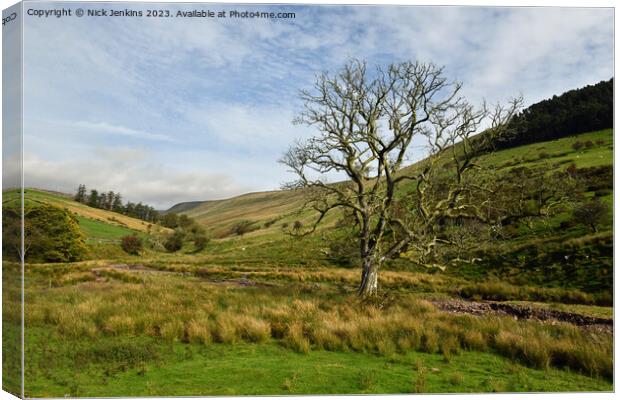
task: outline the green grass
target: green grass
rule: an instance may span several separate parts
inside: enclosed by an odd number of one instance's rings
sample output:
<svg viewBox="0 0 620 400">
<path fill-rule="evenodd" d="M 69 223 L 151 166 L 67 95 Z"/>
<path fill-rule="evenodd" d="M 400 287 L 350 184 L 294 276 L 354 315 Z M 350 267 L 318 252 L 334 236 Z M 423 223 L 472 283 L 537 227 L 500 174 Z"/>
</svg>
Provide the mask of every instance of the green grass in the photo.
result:
<svg viewBox="0 0 620 400">
<path fill-rule="evenodd" d="M 125 236 L 139 233 L 139 232 L 126 228 L 120 226 L 112 225 L 108 223 L 79 216 L 77 218 L 80 227 L 84 233 L 88 242 L 96 242 L 100 240 L 109 241 L 117 241 Z M 139 236 L 144 236 L 141 232 Z"/>
<path fill-rule="evenodd" d="M 611 335 L 588 332 L 567 324 L 550 325 L 531 321 L 516 321 L 509 317 L 456 315 L 440 312 L 416 292 L 407 292 L 407 286 L 421 284 L 448 291 L 442 276 L 386 272 L 381 281 L 392 286 L 383 311 L 363 305 L 353 295 L 355 270 L 327 268 L 310 271 L 254 270 L 223 266 L 218 271 L 198 264 L 169 265 L 166 270 L 109 270 L 104 261 L 82 263 L 29 265 L 26 278 L 27 353 L 32 396 L 54 395 L 143 394 L 131 390 L 149 390 L 156 394 L 196 394 L 208 384 L 206 394 L 287 393 L 334 393 L 431 391 L 566 390 L 565 378 L 578 390 L 607 390 L 611 381 Z M 256 364 L 256 370 L 279 379 L 248 388 L 241 379 L 224 381 L 224 373 L 207 378 L 210 368 L 238 375 L 244 372 L 254 379 L 252 371 L 237 369 Z M 4 299 L 5 325 L 17 323 L 19 304 L 10 294 L 17 290 L 11 287 Z M 311 365 L 350 365 L 332 381 L 317 375 Z M 421 358 L 429 375 L 416 378 L 411 368 Z M 394 375 L 383 370 L 376 379 L 373 370 L 386 363 L 394 366 Z M 256 349 L 256 359 L 244 360 L 238 349 Z M 513 372 L 503 375 L 502 366 L 511 361 Z M 240 279 L 260 283 L 254 287 L 237 284 Z M 295 365 L 299 368 L 298 377 L 289 374 Z M 446 373 L 435 378 L 432 367 Z M 481 379 L 492 371 L 496 379 Z M 519 381 L 514 381 L 515 370 L 520 371 Z M 183 386 L 188 392 L 172 392 Z M 235 281 L 220 280 L 233 277 Z"/>
<path fill-rule="evenodd" d="M 38 334 L 34 331 L 29 333 L 29 342 L 33 348 L 29 364 L 34 365 L 52 362 L 53 368 L 44 373 L 28 370 L 26 376 L 26 394 L 33 397 L 92 396 L 169 396 L 244 395 L 331 394 L 385 393 L 412 393 L 419 389 L 415 382 L 423 375 L 427 383 L 423 391 L 438 393 L 540 391 L 609 391 L 613 389 L 611 383 L 560 370 L 537 370 L 521 366 L 494 355 L 476 352 L 465 352 L 451 357 L 448 364 L 440 354 L 413 353 L 388 357 L 359 353 L 318 351 L 305 354 L 292 352 L 274 343 L 224 345 L 220 344 L 196 345 L 177 343 L 170 345 L 155 342 L 149 338 L 138 337 L 125 339 L 107 338 L 100 341 L 94 346 L 88 342 L 76 341 L 69 345 L 52 336 Z M 118 352 L 134 357 L 131 362 L 113 357 Z"/>
<path fill-rule="evenodd" d="M 479 161 L 483 165 L 505 168 L 513 168 L 511 164 L 528 167 L 549 167 L 550 171 L 556 169 L 565 168 L 573 161 L 578 169 L 612 164 L 613 160 L 613 129 L 600 130 L 602 131 L 591 132 L 546 142 L 535 143 L 492 153 L 482 156 Z M 592 141 L 595 145 L 590 148 L 583 148 L 577 151 L 572 148 L 573 143 L 579 141 L 583 142 Z M 542 152 L 547 153 L 550 158 L 539 158 Z M 602 145 L 595 143 L 599 140 L 603 141 Z"/>
<path fill-rule="evenodd" d="M 613 307 L 609 307 L 586 305 L 554 303 L 531 302 L 525 301 L 507 301 L 506 303 L 533 307 L 573 313 L 598 318 L 613 319 L 614 315 Z"/>
</svg>

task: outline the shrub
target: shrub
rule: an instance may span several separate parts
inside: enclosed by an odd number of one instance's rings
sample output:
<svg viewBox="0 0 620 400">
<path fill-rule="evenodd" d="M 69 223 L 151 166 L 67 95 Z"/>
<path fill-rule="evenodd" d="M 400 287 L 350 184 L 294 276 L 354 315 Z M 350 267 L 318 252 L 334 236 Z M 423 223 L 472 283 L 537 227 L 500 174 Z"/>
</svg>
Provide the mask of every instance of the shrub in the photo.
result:
<svg viewBox="0 0 620 400">
<path fill-rule="evenodd" d="M 266 221 L 263 225 L 264 228 L 268 228 L 272 226 L 272 225 L 278 221 L 278 218 L 274 218 L 276 219 L 273 219 Z"/>
<path fill-rule="evenodd" d="M 613 194 L 613 190 L 608 188 L 603 188 L 595 191 L 595 196 L 598 197 L 602 197 L 607 196 Z"/>
<path fill-rule="evenodd" d="M 124 251 L 128 253 L 128 254 L 139 255 L 143 248 L 143 242 L 141 238 L 136 235 L 129 235 L 121 238 L 121 247 Z"/>
<path fill-rule="evenodd" d="M 572 144 L 572 148 L 576 151 L 578 151 L 584 147 L 584 143 L 580 141 L 577 141 Z"/>
<path fill-rule="evenodd" d="M 87 251 L 84 238 L 79 227 L 77 219 L 67 210 L 44 204 L 36 203 L 26 200 L 24 211 L 24 220 L 25 246 L 27 250 L 25 254 L 26 260 L 32 262 L 70 262 L 82 260 L 86 255 Z M 19 260 L 21 245 L 21 211 L 19 205 L 3 203 L 2 218 L 2 244 L 4 257 L 8 259 Z"/>
<path fill-rule="evenodd" d="M 573 162 L 567 167 L 566 172 L 571 176 L 575 177 L 578 171 L 578 170 L 575 163 Z"/>
<path fill-rule="evenodd" d="M 546 159 L 550 157 L 549 153 L 543 151 L 539 153 L 539 159 Z"/>
<path fill-rule="evenodd" d="M 605 141 L 602 139 L 598 139 L 597 141 L 596 139 L 596 144 L 599 146 L 601 146 L 605 144 Z"/>
<path fill-rule="evenodd" d="M 183 245 L 183 241 L 185 237 L 185 233 L 181 230 L 177 229 L 169 236 L 164 243 L 165 249 L 170 252 L 175 252 L 181 249 Z"/>
<path fill-rule="evenodd" d="M 602 202 L 597 197 L 595 199 L 589 202 L 578 205 L 573 211 L 573 219 L 578 223 L 588 226 L 593 232 L 597 232 L 600 225 L 610 220 L 609 215 L 609 209 L 608 205 Z"/>
<path fill-rule="evenodd" d="M 247 220 L 241 220 L 233 225 L 231 228 L 230 233 L 237 236 L 242 236 L 247 233 L 251 232 L 259 228 L 255 226 L 255 225 L 253 221 Z"/>
<path fill-rule="evenodd" d="M 588 148 L 588 149 L 593 147 L 594 145 L 594 143 L 590 140 L 589 140 L 585 142 L 585 147 Z"/>
<path fill-rule="evenodd" d="M 195 251 L 201 251 L 205 248 L 209 241 L 208 237 L 205 235 L 199 234 L 194 236 L 194 240 L 193 240 L 195 248 Z"/>
<path fill-rule="evenodd" d="M 292 228 L 294 233 L 299 234 L 301 231 L 303 227 L 303 223 L 301 221 L 297 220 L 293 222 L 293 228 Z"/>
</svg>

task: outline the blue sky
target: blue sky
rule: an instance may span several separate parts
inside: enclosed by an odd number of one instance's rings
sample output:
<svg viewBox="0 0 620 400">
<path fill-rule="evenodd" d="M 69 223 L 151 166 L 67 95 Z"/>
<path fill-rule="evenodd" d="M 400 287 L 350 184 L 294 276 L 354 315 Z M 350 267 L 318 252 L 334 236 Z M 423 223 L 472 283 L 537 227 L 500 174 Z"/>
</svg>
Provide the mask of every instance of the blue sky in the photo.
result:
<svg viewBox="0 0 620 400">
<path fill-rule="evenodd" d="M 171 4 L 168 10 L 271 10 L 297 13 L 294 20 L 271 20 L 108 18 L 25 18 L 24 57 L 24 106 L 25 186 L 73 192 L 80 182 L 97 189 L 120 191 L 128 200 L 143 201 L 164 209 L 179 201 L 219 199 L 251 191 L 277 189 L 281 183 L 291 178 L 276 161 L 294 139 L 311 136 L 313 129 L 290 124 L 301 108 L 296 91 L 310 87 L 317 72 L 337 70 L 350 57 L 365 59 L 371 65 L 409 60 L 432 61 L 446 67 L 446 74 L 464 83 L 463 93 L 472 101 L 498 101 L 522 93 L 526 105 L 565 91 L 613 77 L 613 13 L 611 9 L 438 7 L 234 6 L 214 6 Z M 105 8 L 145 10 L 145 5 L 116 3 Z M 96 8 L 94 4 L 70 3 L 70 8 Z M 424 150 L 414 147 L 412 157 L 419 157 Z M 46 8 L 46 3 L 37 3 L 36 8 Z"/>
</svg>

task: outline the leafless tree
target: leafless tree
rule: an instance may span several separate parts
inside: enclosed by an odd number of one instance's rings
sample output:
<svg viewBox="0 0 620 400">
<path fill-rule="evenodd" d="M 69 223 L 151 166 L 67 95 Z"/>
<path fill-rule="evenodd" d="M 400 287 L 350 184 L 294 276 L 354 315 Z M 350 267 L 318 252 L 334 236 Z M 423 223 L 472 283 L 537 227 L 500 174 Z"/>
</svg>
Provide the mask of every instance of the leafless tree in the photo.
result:
<svg viewBox="0 0 620 400">
<path fill-rule="evenodd" d="M 316 222 L 304 232 L 311 233 L 329 212 L 336 209 L 345 209 L 352 213 L 359 232 L 359 248 L 362 266 L 361 282 L 357 293 L 362 296 L 376 295 L 378 288 L 378 274 L 384 261 L 406 251 L 415 253 L 421 264 L 432 265 L 436 246 L 449 243 L 449 238 L 440 235 L 440 228 L 447 219 L 484 219 L 488 207 L 480 198 L 490 198 L 490 190 L 470 173 L 479 167 L 474 161 L 480 150 L 491 143 L 494 137 L 502 134 L 522 103 L 520 98 L 511 100 L 508 105 L 489 108 L 484 104 L 477 108 L 460 96 L 461 84 L 447 80 L 442 69 L 434 64 L 404 62 L 369 70 L 365 62 L 353 59 L 336 75 L 325 73 L 318 76 L 313 89 L 299 92 L 305 108 L 294 122 L 315 127 L 319 134 L 303 142 L 295 142 L 280 160 L 298 179 L 283 186 L 289 189 L 304 189 L 308 195 L 306 206 L 318 212 Z M 406 169 L 412 141 L 421 138 L 428 148 L 428 158 Z M 345 173 L 348 181 L 328 184 L 324 176 L 332 173 Z M 474 137 L 484 125 L 488 124 L 485 134 Z M 397 200 L 404 197 L 408 198 L 405 203 Z"/>
</svg>

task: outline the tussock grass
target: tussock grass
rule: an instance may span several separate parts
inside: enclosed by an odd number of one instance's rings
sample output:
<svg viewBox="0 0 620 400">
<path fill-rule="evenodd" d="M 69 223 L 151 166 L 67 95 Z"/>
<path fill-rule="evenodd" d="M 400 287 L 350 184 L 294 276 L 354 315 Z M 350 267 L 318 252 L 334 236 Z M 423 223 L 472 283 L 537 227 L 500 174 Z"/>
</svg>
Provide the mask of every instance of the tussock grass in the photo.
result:
<svg viewBox="0 0 620 400">
<path fill-rule="evenodd" d="M 143 283 L 143 279 L 141 277 L 131 273 L 113 269 L 102 269 L 97 271 L 98 274 L 102 276 L 118 280 L 129 283 Z"/>
<path fill-rule="evenodd" d="M 82 282 L 95 281 L 96 277 L 93 273 L 88 271 L 89 272 L 74 272 L 61 276 L 55 283 L 56 286 L 71 285 Z"/>
<path fill-rule="evenodd" d="M 570 290 L 558 288 L 546 288 L 526 286 L 516 286 L 505 282 L 497 281 L 491 281 L 466 285 L 460 288 L 456 293 L 464 298 L 478 300 L 492 300 L 496 301 L 519 300 L 549 302 L 555 302 L 568 304 L 601 305 L 609 306 L 613 305 L 613 300 L 610 296 L 602 294 L 596 295 L 578 290 Z"/>
<path fill-rule="evenodd" d="M 140 275 L 121 272 L 122 277 L 104 282 L 85 281 L 79 285 L 69 285 L 48 289 L 45 280 L 41 280 L 39 288 L 29 288 L 27 295 L 27 326 L 51 326 L 61 335 L 68 338 L 110 336 L 115 337 L 144 336 L 170 343 L 182 341 L 207 345 L 211 343 L 263 343 L 272 341 L 301 354 L 319 350 L 372 353 L 390 357 L 412 351 L 419 351 L 441 355 L 447 364 L 461 351 L 481 351 L 497 353 L 525 365 L 543 369 L 550 367 L 569 368 L 580 373 L 612 379 L 612 337 L 604 333 L 591 332 L 563 323 L 553 325 L 532 321 L 516 321 L 510 317 L 458 315 L 440 312 L 429 302 L 412 293 L 395 296 L 381 309 L 360 302 L 356 297 L 320 288 L 307 291 L 301 290 L 306 284 L 294 284 L 270 287 L 243 287 L 231 285 L 215 285 L 201 278 L 156 274 L 139 285 L 124 282 L 125 275 L 141 279 Z M 18 320 L 20 314 L 8 312 L 5 318 Z M 403 279 L 422 279 L 412 273 Z M 336 271 L 335 276 L 347 276 L 344 271 Z M 5 302 L 11 308 L 10 297 Z"/>
<path fill-rule="evenodd" d="M 188 322 L 187 328 L 187 337 L 189 342 L 191 343 L 210 344 L 213 340 L 212 331 L 210 327 L 210 322 L 206 319 L 193 319 Z"/>
</svg>

